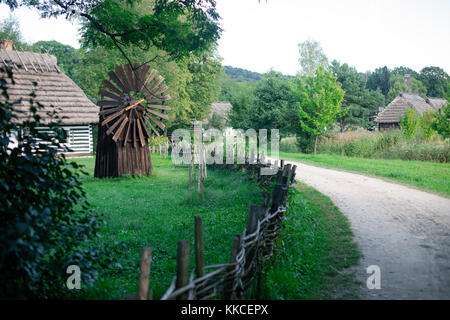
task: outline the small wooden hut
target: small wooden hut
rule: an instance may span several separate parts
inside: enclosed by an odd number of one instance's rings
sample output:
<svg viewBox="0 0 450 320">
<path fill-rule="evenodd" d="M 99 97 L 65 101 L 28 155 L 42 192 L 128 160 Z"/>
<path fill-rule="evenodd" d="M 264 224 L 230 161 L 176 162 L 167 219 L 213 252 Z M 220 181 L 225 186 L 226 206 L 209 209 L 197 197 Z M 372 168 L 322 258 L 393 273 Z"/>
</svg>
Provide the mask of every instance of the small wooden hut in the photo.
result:
<svg viewBox="0 0 450 320">
<path fill-rule="evenodd" d="M 0 72 L 0 77 L 6 80 L 8 84 L 8 92 L 11 102 L 23 98 L 20 104 L 15 105 L 15 110 L 22 112 L 17 113 L 19 124 L 29 118 L 29 98 L 32 91 L 36 94 L 34 101 L 44 106 L 37 112 L 41 117 L 41 131 L 49 130 L 45 125 L 55 121 L 47 113 L 55 110 L 61 121 L 61 126 L 67 133 L 67 140 L 64 145 L 72 151 L 60 151 L 69 157 L 93 156 L 93 144 L 92 125 L 98 123 L 98 117 L 99 107 L 90 101 L 78 86 L 58 68 L 56 56 L 32 52 L 20 52 L 13 49 L 11 40 L 4 40 L 0 47 L 0 62 L 3 66 L 12 68 L 14 85 L 4 71 Z"/>
</svg>

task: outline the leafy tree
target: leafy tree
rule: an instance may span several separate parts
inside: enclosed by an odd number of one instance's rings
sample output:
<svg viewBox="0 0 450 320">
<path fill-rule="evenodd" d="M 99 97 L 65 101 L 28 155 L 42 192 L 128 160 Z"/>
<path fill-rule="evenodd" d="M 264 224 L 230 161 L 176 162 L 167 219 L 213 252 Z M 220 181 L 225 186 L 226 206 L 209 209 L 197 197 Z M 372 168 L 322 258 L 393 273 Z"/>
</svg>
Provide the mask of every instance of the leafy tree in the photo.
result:
<svg viewBox="0 0 450 320">
<path fill-rule="evenodd" d="M 392 75 L 390 81 L 390 89 L 388 95 L 388 101 L 392 101 L 400 92 L 406 92 L 419 94 L 421 97 L 426 98 L 426 87 L 418 80 L 412 77 L 410 79 L 412 88 L 410 89 L 406 84 L 403 76 L 399 75 Z"/>
<path fill-rule="evenodd" d="M 263 75 L 259 73 L 240 68 L 237 68 L 229 66 L 224 66 L 224 70 L 226 75 L 231 79 L 235 80 L 239 82 L 256 82 L 262 79 Z"/>
<path fill-rule="evenodd" d="M 416 111 L 414 109 L 408 108 L 405 110 L 404 117 L 400 116 L 399 119 L 399 123 L 402 131 L 404 135 L 408 140 L 412 140 L 414 137 L 420 125 L 420 118 Z"/>
<path fill-rule="evenodd" d="M 432 126 L 432 130 L 433 129 L 445 139 L 446 139 L 450 138 L 450 103 L 446 103 L 444 106 L 435 113 L 435 120 Z M 449 143 L 450 145 L 450 141 L 449 139 Z"/>
<path fill-rule="evenodd" d="M 269 73 L 265 74 L 264 79 L 259 82 L 256 86 L 254 92 L 255 102 L 250 115 L 252 127 L 256 130 L 267 129 L 270 134 L 270 129 L 279 129 L 281 135 L 286 135 L 293 132 L 298 126 L 298 117 L 296 109 L 295 98 L 292 92 L 291 86 L 291 82 L 285 78 L 282 74 L 271 70 Z"/>
<path fill-rule="evenodd" d="M 399 75 L 403 76 L 407 74 L 412 75 L 410 76 L 416 79 L 419 79 L 419 73 L 412 69 L 407 67 L 401 66 L 402 67 L 397 67 L 392 70 L 391 74 L 394 75 Z"/>
<path fill-rule="evenodd" d="M 355 68 L 349 66 L 345 63 L 341 65 L 338 61 L 334 60 L 330 66 L 334 76 L 338 78 L 337 79 L 345 93 L 342 104 L 342 108 L 347 110 L 346 114 L 338 120 L 341 132 L 352 126 L 367 127 L 372 126 L 371 117 L 377 113 L 378 108 L 384 105 L 384 98 L 379 90 L 374 91 L 366 89 L 366 83 L 363 75 L 359 74 Z"/>
<path fill-rule="evenodd" d="M 51 41 L 39 41 L 33 44 L 32 47 L 33 50 L 43 52 L 47 52 L 53 55 L 57 58 L 59 68 L 72 79 L 75 78 L 76 70 L 79 66 L 80 62 L 80 58 L 76 49 L 68 45 L 63 44 L 53 40 Z"/>
<path fill-rule="evenodd" d="M 316 69 L 315 76 L 303 77 L 305 78 L 298 77 L 296 81 L 296 87 L 294 90 L 297 102 L 301 128 L 315 137 L 314 146 L 314 154 L 317 154 L 317 143 L 319 136 L 325 133 L 328 128 L 333 125 L 337 119 L 346 114 L 347 110 L 341 110 L 341 106 L 344 96 L 344 92 L 338 83 L 336 77 L 333 76 L 331 71 L 327 71 L 321 65 Z"/>
<path fill-rule="evenodd" d="M 224 79 L 222 87 L 221 100 L 231 102 L 232 107 L 228 115 L 229 124 L 232 128 L 239 129 L 247 129 L 252 128 L 255 104 L 254 87 L 228 79 Z"/>
<path fill-rule="evenodd" d="M 385 103 L 388 103 L 388 95 L 390 87 L 390 70 L 385 66 L 386 67 L 374 69 L 374 72 L 369 73 L 367 80 L 366 87 L 367 89 L 375 91 L 376 90 L 380 90 L 384 96 L 385 98 Z"/>
<path fill-rule="evenodd" d="M 307 40 L 298 44 L 299 52 L 300 56 L 299 61 L 301 68 L 300 74 L 303 76 L 314 76 L 316 69 L 320 66 L 326 68 L 328 64 L 328 59 L 324 53 L 321 47 L 320 43 L 312 39 Z"/>
<path fill-rule="evenodd" d="M 15 46 L 18 46 L 23 49 L 28 49 L 28 44 L 26 44 L 21 33 L 19 21 L 15 17 L 10 14 L 10 15 L 1 22 L 0 23 L 0 40 L 12 40 Z"/>
<path fill-rule="evenodd" d="M 181 0 L 177 1 L 163 0 L 147 0 L 143 1 L 121 0 L 91 0 L 87 1 L 59 0 L 0 0 L 14 9 L 21 6 L 36 8 L 43 18 L 64 16 L 69 19 L 80 18 L 83 25 L 81 32 L 84 47 L 93 47 L 118 48 L 124 56 L 123 48 L 133 45 L 145 50 L 154 47 L 165 50 L 173 59 L 185 57 L 193 53 L 199 53 L 215 44 L 219 37 L 221 30 L 218 23 L 220 17 L 216 11 L 215 0 Z"/>
<path fill-rule="evenodd" d="M 90 212 L 78 172 L 79 166 L 74 162 L 69 162 L 62 156 L 56 156 L 57 150 L 65 147 L 58 141 L 65 141 L 66 135 L 63 130 L 50 126 L 51 133 L 43 133 L 38 130 L 41 120 L 37 112 L 42 107 L 33 103 L 33 92 L 29 96 L 31 120 L 23 122 L 20 127 L 13 108 L 19 101 L 10 101 L 6 89 L 13 80 L 1 77 L 0 82 L 2 97 L 0 104 L 0 264 L 0 295 L 1 299 L 58 298 L 73 296 L 74 292 L 65 287 L 67 277 L 66 270 L 69 265 L 78 265 L 82 271 L 81 276 L 84 285 L 92 284 L 100 267 L 97 261 L 101 260 L 102 253 L 97 248 L 91 248 L 88 241 L 96 237 L 102 221 L 98 214 Z"/>
<path fill-rule="evenodd" d="M 426 94 L 430 97 L 442 97 L 444 96 L 447 83 L 450 79 L 449 75 L 448 75 L 441 67 L 426 67 L 421 70 L 420 74 L 418 79 L 423 83 L 426 88 Z"/>
</svg>

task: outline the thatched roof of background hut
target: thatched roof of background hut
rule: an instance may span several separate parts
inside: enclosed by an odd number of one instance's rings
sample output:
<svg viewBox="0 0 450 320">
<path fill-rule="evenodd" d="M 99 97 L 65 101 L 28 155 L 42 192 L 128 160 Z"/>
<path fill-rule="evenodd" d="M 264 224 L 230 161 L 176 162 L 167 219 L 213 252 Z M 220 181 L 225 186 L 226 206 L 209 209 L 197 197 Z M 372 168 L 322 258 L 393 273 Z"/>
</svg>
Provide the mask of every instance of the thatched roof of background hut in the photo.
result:
<svg viewBox="0 0 450 320">
<path fill-rule="evenodd" d="M 29 117 L 30 95 L 34 90 L 36 97 L 33 99 L 44 106 L 38 113 L 41 117 L 43 125 L 49 123 L 52 119 L 46 114 L 55 110 L 61 119 L 63 125 L 89 124 L 98 122 L 98 116 L 99 108 L 87 98 L 83 91 L 67 76 L 58 68 L 56 56 L 32 52 L 20 52 L 9 49 L 0 49 L 0 67 L 4 70 L 6 65 L 11 68 L 13 72 L 14 85 L 6 75 L 6 71 L 0 71 L 0 76 L 6 80 L 8 84 L 8 92 L 11 102 L 22 98 L 22 102 L 15 106 L 15 110 L 24 112 L 22 113 L 17 113 L 20 123 Z M 38 86 L 33 86 L 34 82 Z M 1 99 L 5 99 L 2 95 Z"/>
<path fill-rule="evenodd" d="M 438 98 L 429 98 L 426 100 L 417 94 L 401 92 L 383 111 L 378 114 L 374 121 L 378 123 L 399 123 L 399 116 L 403 117 L 406 109 L 409 108 L 413 109 L 420 114 L 422 114 L 427 111 L 434 111 L 439 109 L 446 100 Z"/>
</svg>

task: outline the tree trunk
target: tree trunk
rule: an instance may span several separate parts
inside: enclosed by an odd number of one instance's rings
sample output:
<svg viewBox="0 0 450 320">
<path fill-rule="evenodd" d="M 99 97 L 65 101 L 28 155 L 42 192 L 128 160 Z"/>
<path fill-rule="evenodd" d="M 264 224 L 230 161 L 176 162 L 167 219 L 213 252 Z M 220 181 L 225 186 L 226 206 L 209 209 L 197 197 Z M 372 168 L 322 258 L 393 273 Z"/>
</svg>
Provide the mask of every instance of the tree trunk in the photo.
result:
<svg viewBox="0 0 450 320">
<path fill-rule="evenodd" d="M 317 135 L 315 136 L 314 151 L 314 155 L 318 154 L 317 153 L 317 144 L 319 135 Z"/>
</svg>

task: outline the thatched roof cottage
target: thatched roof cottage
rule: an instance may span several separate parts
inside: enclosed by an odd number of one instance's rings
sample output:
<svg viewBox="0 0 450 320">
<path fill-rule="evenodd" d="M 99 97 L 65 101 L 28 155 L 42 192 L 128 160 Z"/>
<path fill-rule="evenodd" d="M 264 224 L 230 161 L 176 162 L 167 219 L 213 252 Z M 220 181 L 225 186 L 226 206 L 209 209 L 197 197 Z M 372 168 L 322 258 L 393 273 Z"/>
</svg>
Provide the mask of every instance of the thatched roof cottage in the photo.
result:
<svg viewBox="0 0 450 320">
<path fill-rule="evenodd" d="M 400 128 L 399 122 L 399 118 L 404 116 L 405 110 L 409 108 L 413 109 L 420 114 L 422 114 L 427 111 L 438 111 L 447 101 L 441 98 L 429 98 L 425 99 L 417 94 L 413 93 L 402 92 L 378 114 L 374 120 L 379 126 L 379 130 L 382 131 L 394 128 L 395 129 Z M 408 78 L 406 74 L 405 78 L 405 82 L 408 83 Z"/>
<path fill-rule="evenodd" d="M 33 99 L 44 106 L 38 113 L 44 125 L 54 120 L 47 113 L 54 110 L 61 119 L 61 125 L 68 134 L 68 138 L 65 145 L 73 151 L 65 152 L 66 156 L 88 156 L 93 154 L 93 148 L 92 125 L 98 123 L 98 116 L 99 108 L 87 98 L 83 91 L 67 76 L 58 68 L 56 56 L 32 52 L 20 52 L 12 49 L 12 41 L 6 40 L 1 43 L 0 52 L 0 63 L 13 70 L 14 85 L 4 72 L 0 75 L 9 83 L 8 92 L 11 102 L 23 98 L 21 103 L 15 106 L 15 110 L 24 112 L 18 114 L 19 123 L 29 117 L 29 94 L 34 91 L 37 96 Z M 41 130 L 47 130 L 43 126 Z M 32 85 L 37 82 L 37 86 Z"/>
</svg>

